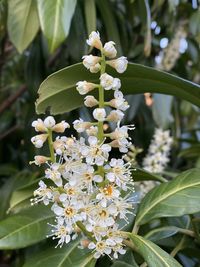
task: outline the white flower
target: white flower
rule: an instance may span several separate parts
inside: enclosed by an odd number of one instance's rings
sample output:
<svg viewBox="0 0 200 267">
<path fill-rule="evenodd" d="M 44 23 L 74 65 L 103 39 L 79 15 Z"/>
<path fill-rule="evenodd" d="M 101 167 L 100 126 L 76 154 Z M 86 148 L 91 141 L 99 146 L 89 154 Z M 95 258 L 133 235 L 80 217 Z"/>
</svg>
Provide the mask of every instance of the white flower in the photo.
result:
<svg viewBox="0 0 200 267">
<path fill-rule="evenodd" d="M 131 174 L 131 167 L 129 163 L 124 164 L 126 163 L 121 159 L 118 159 L 112 158 L 109 164 L 109 166 L 106 166 L 107 171 L 106 176 L 107 179 L 112 183 L 114 183 L 125 191 L 127 190 L 127 184 L 131 186 L 130 190 L 131 188 L 133 191 L 133 182 L 130 180 L 132 179 Z"/>
<path fill-rule="evenodd" d="M 51 165 L 51 168 L 45 170 L 45 177 L 52 180 L 58 187 L 61 187 L 62 186 L 62 182 L 61 173 L 59 172 L 60 164 L 56 163 L 55 163 Z"/>
<path fill-rule="evenodd" d="M 85 122 L 81 119 L 77 120 L 76 119 L 73 123 L 73 126 L 76 131 L 80 133 L 83 132 L 91 126 L 91 123 L 89 122 Z"/>
<path fill-rule="evenodd" d="M 54 126 L 53 126 L 52 130 L 55 132 L 59 133 L 63 133 L 64 132 L 66 128 L 70 128 L 70 126 L 67 122 L 63 121 L 59 123 Z"/>
<path fill-rule="evenodd" d="M 105 73 L 101 75 L 100 78 L 100 82 L 102 87 L 106 90 L 111 90 L 109 89 L 118 90 L 121 86 L 121 84 L 120 79 L 116 78 L 114 78 L 106 73 Z"/>
<path fill-rule="evenodd" d="M 87 42 L 87 44 L 100 50 L 102 48 L 102 44 L 100 39 L 100 35 L 99 32 L 92 31 L 90 35 L 89 34 L 89 39 L 85 42 Z"/>
<path fill-rule="evenodd" d="M 111 254 L 112 251 L 110 247 L 106 244 L 105 240 L 99 240 L 96 244 L 93 242 L 91 242 L 88 246 L 89 249 L 97 251 L 94 254 L 94 258 L 98 259 L 101 255 L 102 256 L 106 254 L 107 255 Z"/>
<path fill-rule="evenodd" d="M 94 119 L 98 120 L 99 121 L 104 121 L 106 116 L 106 112 L 104 108 L 96 108 L 95 110 L 94 108 L 93 115 Z"/>
<path fill-rule="evenodd" d="M 100 70 L 101 66 L 99 63 L 100 61 L 100 57 L 95 56 L 91 55 L 89 55 L 81 57 L 83 58 L 83 64 L 86 68 L 90 70 L 90 72 L 95 73 L 96 73 Z"/>
<path fill-rule="evenodd" d="M 55 126 L 56 123 L 54 118 L 51 116 L 47 116 L 49 117 L 45 118 L 44 123 L 45 127 L 49 129 L 50 129 Z"/>
<path fill-rule="evenodd" d="M 32 199 L 31 200 L 32 204 L 33 204 L 43 201 L 44 205 L 48 205 L 50 201 L 51 201 L 53 196 L 52 191 L 50 188 L 48 188 L 46 184 L 41 180 L 39 183 L 39 188 L 34 191 L 34 197 L 36 198 Z"/>
<path fill-rule="evenodd" d="M 111 138 L 111 139 L 115 139 L 112 143 L 111 141 L 111 146 L 119 148 L 120 152 L 125 153 L 128 151 L 128 148 L 131 144 L 132 143 L 127 140 L 130 140 L 128 133 L 128 130 L 133 130 L 134 128 L 134 126 L 124 126 L 120 127 L 118 126 L 115 130 L 115 131 L 110 134 Z"/>
<path fill-rule="evenodd" d="M 31 142 L 33 143 L 36 148 L 41 148 L 47 139 L 48 138 L 48 134 L 39 134 L 41 135 L 37 135 L 31 138 Z"/>
<path fill-rule="evenodd" d="M 108 41 L 110 42 L 105 43 L 104 48 L 103 50 L 106 57 L 112 58 L 116 57 L 117 53 L 117 51 L 114 45 L 116 44 L 112 41 Z"/>
<path fill-rule="evenodd" d="M 107 159 L 108 159 L 109 153 L 111 149 L 111 146 L 107 144 L 98 144 L 98 140 L 95 136 L 91 136 L 88 138 L 89 146 L 90 147 L 82 147 L 81 151 L 82 155 L 86 158 L 86 162 L 93 165 L 95 164 L 98 166 L 102 166 Z"/>
<path fill-rule="evenodd" d="M 144 169 L 150 172 L 157 173 L 161 173 L 164 169 L 169 161 L 169 154 L 173 140 L 170 136 L 170 132 L 168 130 L 164 131 L 161 129 L 156 129 L 152 140 L 148 150 L 148 154 L 146 156 L 143 161 L 143 165 Z"/>
<path fill-rule="evenodd" d="M 118 190 L 111 185 L 109 185 L 107 186 L 98 190 L 101 192 L 97 194 L 96 199 L 99 200 L 100 200 L 100 204 L 102 207 L 106 207 L 109 202 L 109 201 L 113 201 L 117 198 L 118 198 L 120 194 L 119 190 Z"/>
<path fill-rule="evenodd" d="M 128 62 L 126 57 L 123 56 L 119 58 L 114 60 L 107 61 L 107 64 L 114 68 L 115 68 L 118 73 L 122 73 L 125 72 L 126 68 L 127 70 L 127 66 Z"/>
<path fill-rule="evenodd" d="M 107 115 L 107 120 L 109 121 L 118 122 L 122 120 L 124 116 L 124 113 L 122 111 L 118 110 L 112 110 L 108 116 Z"/>
<path fill-rule="evenodd" d="M 35 129 L 35 131 L 40 132 L 46 132 L 47 130 L 47 129 L 44 124 L 44 122 L 40 119 L 38 119 L 32 122 L 32 127 L 36 128 Z"/>
<path fill-rule="evenodd" d="M 124 111 L 128 109 L 129 107 L 128 102 L 124 99 L 123 94 L 121 91 L 117 90 L 114 93 L 114 99 L 110 100 L 109 104 L 111 104 L 109 105 L 117 109 Z"/>
<path fill-rule="evenodd" d="M 50 225 L 55 229 L 52 229 L 52 235 L 54 235 L 53 239 L 59 239 L 58 243 L 56 247 L 60 246 L 60 248 L 62 247 L 65 242 L 66 244 L 70 242 L 71 238 L 70 234 L 72 233 L 72 228 L 68 226 L 64 225 L 64 221 L 63 221 L 60 223 L 59 221 L 57 225 Z"/>
<path fill-rule="evenodd" d="M 98 105 L 99 102 L 96 100 L 94 96 L 90 95 L 89 95 L 85 97 L 85 101 L 84 102 L 85 106 L 89 107 L 93 107 L 97 105 Z"/>
<path fill-rule="evenodd" d="M 79 94 L 83 95 L 86 94 L 97 87 L 97 85 L 92 83 L 90 83 L 86 81 L 80 81 L 75 85 L 77 85 L 76 89 L 78 90 Z"/>
</svg>

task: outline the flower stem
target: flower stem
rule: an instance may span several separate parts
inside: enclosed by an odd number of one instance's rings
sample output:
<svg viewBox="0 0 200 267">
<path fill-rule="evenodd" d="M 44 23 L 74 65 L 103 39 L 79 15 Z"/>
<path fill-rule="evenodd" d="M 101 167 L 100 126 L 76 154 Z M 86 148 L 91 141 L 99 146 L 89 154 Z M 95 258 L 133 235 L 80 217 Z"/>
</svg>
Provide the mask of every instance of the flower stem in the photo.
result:
<svg viewBox="0 0 200 267">
<path fill-rule="evenodd" d="M 82 222 L 78 221 L 77 223 L 76 221 L 76 224 L 86 236 L 90 238 L 90 240 L 95 241 L 95 240 L 91 233 L 87 231 L 85 227 Z"/>
<path fill-rule="evenodd" d="M 54 163 L 56 161 L 54 151 L 53 145 L 52 134 L 52 130 L 50 129 L 48 129 L 48 141 L 49 149 L 51 157 L 51 161 Z"/>
</svg>

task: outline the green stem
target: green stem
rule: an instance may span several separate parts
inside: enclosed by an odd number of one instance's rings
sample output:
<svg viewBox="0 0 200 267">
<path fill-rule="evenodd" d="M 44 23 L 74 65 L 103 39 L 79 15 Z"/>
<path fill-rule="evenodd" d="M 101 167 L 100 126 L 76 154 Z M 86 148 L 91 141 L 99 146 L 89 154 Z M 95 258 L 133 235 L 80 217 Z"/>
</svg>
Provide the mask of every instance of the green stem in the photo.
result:
<svg viewBox="0 0 200 267">
<path fill-rule="evenodd" d="M 54 151 L 53 145 L 52 134 L 52 130 L 50 129 L 48 129 L 48 142 L 51 158 L 51 160 L 53 163 L 56 162 Z"/>
<path fill-rule="evenodd" d="M 90 238 L 90 240 L 95 241 L 96 241 L 92 235 L 92 233 L 88 232 L 82 222 L 78 221 L 77 223 L 76 221 L 76 224 L 86 236 Z"/>
</svg>

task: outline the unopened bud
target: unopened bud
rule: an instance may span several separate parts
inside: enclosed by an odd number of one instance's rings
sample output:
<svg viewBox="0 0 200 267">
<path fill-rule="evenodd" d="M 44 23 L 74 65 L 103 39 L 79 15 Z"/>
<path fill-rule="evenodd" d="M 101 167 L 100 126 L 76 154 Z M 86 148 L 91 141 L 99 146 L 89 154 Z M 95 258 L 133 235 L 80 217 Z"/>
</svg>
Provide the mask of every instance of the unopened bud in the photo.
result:
<svg viewBox="0 0 200 267">
<path fill-rule="evenodd" d="M 55 125 L 52 129 L 53 131 L 59 133 L 63 133 L 64 132 L 66 128 L 70 128 L 70 126 L 67 122 L 63 121 Z"/>
<path fill-rule="evenodd" d="M 94 96 L 89 95 L 85 97 L 85 101 L 84 102 L 85 106 L 89 107 L 93 107 L 97 105 L 98 103 L 98 102 L 95 98 Z"/>
</svg>

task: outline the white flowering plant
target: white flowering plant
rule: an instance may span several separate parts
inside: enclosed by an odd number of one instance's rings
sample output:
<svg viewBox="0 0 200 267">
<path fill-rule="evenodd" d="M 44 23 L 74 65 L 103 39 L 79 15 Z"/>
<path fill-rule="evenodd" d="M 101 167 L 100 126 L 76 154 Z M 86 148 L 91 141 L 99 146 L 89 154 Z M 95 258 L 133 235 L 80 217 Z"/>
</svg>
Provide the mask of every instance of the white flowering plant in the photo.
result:
<svg viewBox="0 0 200 267">
<path fill-rule="evenodd" d="M 31 206 L 6 219 L 0 227 L 3 233 L 0 239 L 0 246 L 4 248 L 20 248 L 32 245 L 48 238 L 48 242 L 41 245 L 41 252 L 30 257 L 23 267 L 35 266 L 40 267 L 44 266 L 89 267 L 99 266 L 112 267 L 148 266 L 153 267 L 158 266 L 179 267 L 181 261 L 178 252 L 184 248 L 185 241 L 192 241 L 199 242 L 199 235 L 193 214 L 200 212 L 200 208 L 198 204 L 200 190 L 199 169 L 189 170 L 172 178 L 169 174 L 165 174 L 165 169 L 170 160 L 169 156 L 173 141 L 169 130 L 156 128 L 148 150 L 141 163 L 137 161 L 136 155 L 143 150 L 135 147 L 129 133 L 135 129 L 135 125 L 124 125 L 124 114 L 128 112 L 129 104 L 124 94 L 128 94 L 133 87 L 136 93 L 144 93 L 143 84 L 149 85 L 145 80 L 156 80 L 150 84 L 157 91 L 157 84 L 165 86 L 165 80 L 169 79 L 172 83 L 172 90 L 180 84 L 184 87 L 187 82 L 161 72 L 161 80 L 155 78 L 159 71 L 147 68 L 145 78 L 139 71 L 145 67 L 129 64 L 125 56 L 116 57 L 118 53 L 114 41 L 109 41 L 103 44 L 99 32 L 91 32 L 86 44 L 95 49 L 95 55 L 85 55 L 82 62 L 57 72 L 48 77 L 41 85 L 39 92 L 40 96 L 36 104 L 37 113 L 43 113 L 50 105 L 50 115 L 43 119 L 38 118 L 31 123 L 37 134 L 30 139 L 37 151 L 42 149 L 30 163 L 41 169 L 44 177 L 29 182 L 23 193 L 22 200 L 26 200 L 32 193 Z M 75 119 L 71 125 L 64 120 L 58 121 L 52 115 L 61 114 L 72 110 L 83 105 L 91 111 L 92 120 L 86 120 L 82 117 Z M 176 237 L 181 239 L 176 246 L 172 245 Z M 12 229 L 8 234 L 7 225 L 11 225 Z M 170 217 L 176 217 L 172 224 Z M 18 223 L 12 227 L 12 220 Z M 40 187 L 35 188 L 36 182 Z M 70 134 L 73 128 L 74 135 Z"/>
</svg>

